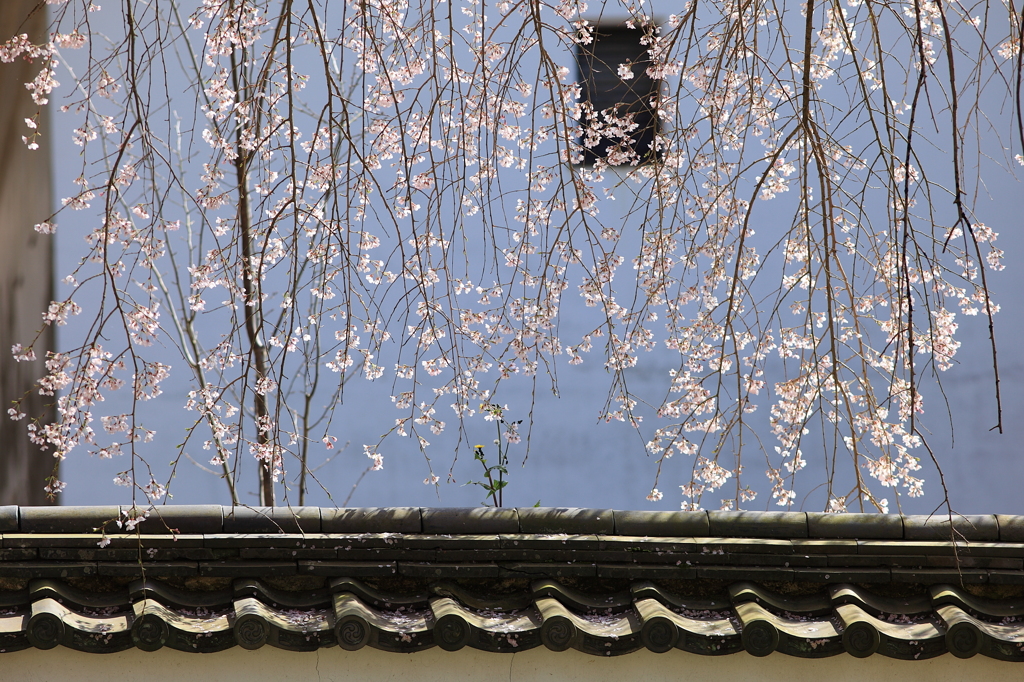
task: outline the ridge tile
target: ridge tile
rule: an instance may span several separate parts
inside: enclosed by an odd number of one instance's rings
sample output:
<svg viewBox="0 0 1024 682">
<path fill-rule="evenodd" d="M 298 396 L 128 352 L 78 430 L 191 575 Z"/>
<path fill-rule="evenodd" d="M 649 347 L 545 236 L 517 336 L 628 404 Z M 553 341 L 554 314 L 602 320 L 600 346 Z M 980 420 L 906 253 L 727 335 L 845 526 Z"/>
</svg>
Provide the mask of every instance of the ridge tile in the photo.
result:
<svg viewBox="0 0 1024 682">
<path fill-rule="evenodd" d="M 425 508 L 421 510 L 422 522 L 422 533 L 437 535 L 451 534 L 494 535 L 505 533 L 515 533 L 519 531 L 519 518 L 517 510 L 512 508 L 475 507 L 477 508 Z"/>
<path fill-rule="evenodd" d="M 615 534 L 633 536 L 707 536 L 711 532 L 707 512 L 701 511 L 697 512 L 677 511 L 668 512 L 654 511 L 621 511 L 617 510 L 613 512 L 615 527 Z"/>
<path fill-rule="evenodd" d="M 219 505 L 158 505 L 148 509 L 123 505 L 119 508 L 123 517 L 130 518 L 140 512 L 148 512 L 148 517 L 137 526 L 139 532 L 158 535 L 173 534 L 213 534 L 223 532 L 223 508 Z"/>
<path fill-rule="evenodd" d="M 885 539 L 900 540 L 904 538 L 903 517 L 896 515 L 861 513 L 834 514 L 830 513 L 812 513 L 807 513 L 808 533 L 810 538 L 851 539 L 866 538 L 878 540 Z"/>
<path fill-rule="evenodd" d="M 255 507 L 235 506 L 233 507 L 223 507 L 223 532 L 229 534 L 278 534 L 321 533 L 320 509 L 316 507 Z"/>
<path fill-rule="evenodd" d="M 542 508 L 519 508 L 519 532 L 527 534 L 609 535 L 615 535 L 615 521 L 614 512 L 609 509 L 589 509 L 558 507 Z"/>
<path fill-rule="evenodd" d="M 19 527 L 21 533 L 45 533 L 54 534 L 58 533 L 99 534 L 104 529 L 109 532 L 120 532 L 115 522 L 120 518 L 120 508 L 116 506 L 44 506 L 42 507 L 21 507 Z"/>
<path fill-rule="evenodd" d="M 712 511 L 708 513 L 710 526 L 709 534 L 715 536 L 762 538 L 808 538 L 807 514 L 802 512 L 744 512 Z"/>
<path fill-rule="evenodd" d="M 0 534 L 5 533 L 15 533 L 19 532 L 19 507 L 16 505 L 4 505 L 0 507 Z"/>
<path fill-rule="evenodd" d="M 396 507 L 392 508 L 321 508 L 321 530 L 325 533 L 351 534 L 364 533 L 393 533 L 416 534 L 422 532 L 421 508 L 417 507 Z"/>
<path fill-rule="evenodd" d="M 918 516 L 903 516 L 904 532 L 904 540 L 998 541 L 1000 537 L 999 526 L 995 515 L 974 515 L 968 516 L 952 515 L 952 528 L 950 524 L 950 517 L 946 515 Z"/>
</svg>

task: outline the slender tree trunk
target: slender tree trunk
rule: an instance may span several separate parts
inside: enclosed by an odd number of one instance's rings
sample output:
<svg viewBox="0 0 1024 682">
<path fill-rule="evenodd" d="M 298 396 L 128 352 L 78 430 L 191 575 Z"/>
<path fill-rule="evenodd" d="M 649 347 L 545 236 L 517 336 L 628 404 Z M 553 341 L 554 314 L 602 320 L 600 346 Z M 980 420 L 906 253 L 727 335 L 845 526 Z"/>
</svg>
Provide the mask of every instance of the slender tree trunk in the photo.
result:
<svg viewBox="0 0 1024 682">
<path fill-rule="evenodd" d="M 257 381 L 269 377 L 269 357 L 263 336 L 262 294 L 259 281 L 259 270 L 254 264 L 254 256 L 251 211 L 248 196 L 248 156 L 240 154 L 237 160 L 238 208 L 239 233 L 242 241 L 243 261 L 242 271 L 245 296 L 245 318 L 252 359 L 256 369 Z M 268 445 L 271 439 L 269 429 L 265 428 L 265 422 L 270 419 L 266 394 L 254 389 L 254 413 L 257 431 L 257 444 Z M 275 506 L 275 497 L 272 461 L 261 460 L 259 467 L 261 506 Z"/>
</svg>

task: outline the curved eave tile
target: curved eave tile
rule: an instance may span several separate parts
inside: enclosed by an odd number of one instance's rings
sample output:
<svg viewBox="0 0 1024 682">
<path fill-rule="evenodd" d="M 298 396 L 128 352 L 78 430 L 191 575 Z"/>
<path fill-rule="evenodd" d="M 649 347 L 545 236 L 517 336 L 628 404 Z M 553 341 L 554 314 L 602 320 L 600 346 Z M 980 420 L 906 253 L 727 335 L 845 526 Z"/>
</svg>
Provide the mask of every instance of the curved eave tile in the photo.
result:
<svg viewBox="0 0 1024 682">
<path fill-rule="evenodd" d="M 588 595 L 567 587 L 555 580 L 547 579 L 533 581 L 531 586 L 535 597 L 548 597 L 553 598 L 572 609 L 581 612 L 593 612 L 603 614 L 622 613 L 632 608 L 633 602 L 632 595 L 628 592 L 623 592 L 597 596 Z"/>
<path fill-rule="evenodd" d="M 553 597 L 541 597 L 536 600 L 536 605 L 542 616 L 541 640 L 550 650 L 559 651 L 573 648 L 585 653 L 609 656 L 633 652 L 643 647 L 640 635 L 641 621 L 634 611 L 615 613 L 594 612 L 584 613 L 574 612 Z"/>
<path fill-rule="evenodd" d="M 932 605 L 931 600 L 924 596 L 902 599 L 886 598 L 862 588 L 852 585 L 838 584 L 830 588 L 833 604 L 853 604 L 874 615 L 893 614 L 904 616 L 913 616 L 932 612 Z"/>
<path fill-rule="evenodd" d="M 1024 618 L 1024 599 L 1016 598 L 998 600 L 979 598 L 965 591 L 949 585 L 940 585 L 931 587 L 932 603 L 936 606 L 947 604 L 953 604 L 986 620 L 1014 618 Z"/>
<path fill-rule="evenodd" d="M 107 653 L 122 651 L 133 646 L 130 629 L 131 615 L 125 613 L 107 616 L 91 616 L 72 610 L 49 596 L 33 602 L 30 617 L 26 626 L 27 639 L 37 648 L 48 649 L 60 645 L 81 651 Z"/>
<path fill-rule="evenodd" d="M 806 658 L 818 658 L 836 655 L 845 651 L 841 635 L 831 619 L 809 615 L 804 618 L 786 617 L 773 613 L 753 601 L 736 604 L 735 609 L 742 623 L 741 638 L 745 650 L 756 656 L 765 656 L 775 651 Z"/>
<path fill-rule="evenodd" d="M 936 610 L 947 626 L 946 642 L 949 652 L 960 658 L 969 658 L 979 653 L 1002 660 L 1015 661 L 1024 661 L 1024 623 L 994 623 L 976 618 L 964 610 L 954 605 L 943 605 Z"/>
<path fill-rule="evenodd" d="M 494 597 L 482 596 L 450 581 L 441 581 L 430 586 L 430 591 L 436 595 L 444 597 L 448 597 L 470 609 L 488 612 L 496 611 L 501 612 L 519 611 L 532 607 L 533 603 L 533 596 L 528 593 L 519 593 Z"/>
<path fill-rule="evenodd" d="M 740 636 L 731 619 L 719 613 L 710 611 L 695 612 L 692 617 L 668 607 L 658 599 L 646 598 L 636 601 L 636 609 L 643 621 L 641 632 L 642 641 L 647 648 L 657 653 L 664 653 L 674 648 L 704 655 L 719 655 L 735 653 L 743 650 Z M 699 614 L 706 617 L 694 617 Z"/>
<path fill-rule="evenodd" d="M 0 615 L 0 653 L 12 652 L 22 650 L 32 646 L 27 637 L 27 624 L 30 617 L 28 613 L 9 612 L 5 609 L 0 611 L 7 615 Z"/>
<path fill-rule="evenodd" d="M 133 603 L 147 600 L 151 600 L 167 607 L 187 610 L 222 611 L 226 612 L 231 609 L 235 593 L 230 589 L 224 589 L 199 592 L 192 592 L 178 589 L 157 580 L 150 579 L 134 580 L 129 587 L 129 596 Z"/>
<path fill-rule="evenodd" d="M 132 626 L 132 639 L 136 646 L 145 651 L 154 651 L 164 646 L 179 651 L 209 653 L 220 651 L 236 646 L 233 622 L 227 611 L 213 612 L 201 606 L 190 609 L 185 608 L 179 609 L 170 608 L 154 599 L 144 599 L 133 604 L 134 620 Z"/>
<path fill-rule="evenodd" d="M 429 606 L 430 595 L 426 593 L 400 594 L 389 594 L 376 589 L 356 579 L 347 577 L 340 577 L 329 580 L 329 585 L 331 593 L 351 593 L 367 604 L 381 610 L 415 609 L 422 610 Z"/>
<path fill-rule="evenodd" d="M 53 599 L 59 603 L 73 607 L 80 611 L 86 612 L 127 610 L 130 603 L 127 595 L 120 593 L 89 593 L 57 580 L 46 578 L 31 581 L 28 591 L 30 598 L 33 602 L 47 598 Z"/>
<path fill-rule="evenodd" d="M 907 660 L 922 660 L 946 653 L 945 628 L 930 619 L 920 620 L 896 614 L 893 620 L 883 620 L 854 604 L 841 604 L 835 607 L 844 627 L 843 641 L 847 651 L 858 657 L 865 657 L 877 652 L 888 657 Z"/>
<path fill-rule="evenodd" d="M 383 650 L 408 652 L 428 648 L 434 645 L 433 632 L 434 617 L 431 611 L 408 608 L 401 606 L 394 610 L 376 609 L 361 602 L 357 596 L 347 593 L 334 594 L 335 625 L 338 644 L 346 649 L 355 650 L 367 645 Z"/>
<path fill-rule="evenodd" d="M 252 596 L 235 600 L 233 630 L 236 641 L 242 648 L 257 649 L 268 643 L 282 649 L 297 651 L 312 651 L 335 642 L 333 630 L 333 614 L 325 609 L 315 609 L 301 610 L 270 607 Z"/>
<path fill-rule="evenodd" d="M 434 641 L 441 648 L 450 651 L 456 651 L 466 646 L 490 652 L 515 652 L 534 648 L 542 644 L 541 633 L 543 619 L 539 611 L 532 606 L 514 610 L 479 610 L 467 608 L 450 597 L 439 597 L 431 600 L 431 609 L 435 618 Z"/>
<path fill-rule="evenodd" d="M 433 596 L 384 593 L 352 579 L 333 581 L 331 601 L 324 603 L 326 591 L 283 593 L 256 581 L 236 581 L 233 598 L 224 605 L 225 593 L 186 593 L 154 582 L 130 587 L 131 603 L 120 593 L 102 595 L 105 607 L 63 603 L 63 595 L 76 596 L 71 588 L 51 581 L 32 585 L 33 603 L 0 611 L 0 650 L 63 645 L 83 651 L 110 652 L 134 646 L 150 652 L 165 646 L 179 651 L 210 652 L 237 646 L 253 649 L 268 645 L 293 651 L 309 651 L 336 644 L 351 651 L 367 645 L 387 651 L 413 652 L 434 646 L 453 651 L 467 646 L 493 652 L 523 651 L 543 644 L 556 652 L 570 648 L 600 656 L 625 654 L 644 647 L 657 653 L 678 649 L 702 655 L 720 655 L 745 651 L 758 656 L 775 652 L 813 659 L 848 652 L 857 657 L 876 653 L 897 658 L 927 658 L 949 651 L 961 657 L 980 653 L 1005 660 L 1024 660 L 1024 624 L 978 617 L 955 604 L 943 604 L 923 615 L 883 614 L 866 610 L 859 602 L 869 601 L 876 607 L 888 602 L 855 587 L 839 591 L 833 612 L 818 615 L 815 599 L 791 600 L 759 587 L 740 584 L 731 587 L 737 601 L 713 610 L 698 608 L 718 601 L 684 599 L 650 583 L 634 585 L 632 601 L 623 602 L 623 593 L 584 595 L 552 581 L 536 581 L 531 590 L 481 602 L 466 603 L 467 592 L 453 584 L 432 586 Z M 778 608 L 798 604 L 815 608 L 799 614 Z"/>
<path fill-rule="evenodd" d="M 748 582 L 738 582 L 729 586 L 729 593 L 734 603 L 746 602 L 751 601 L 763 604 L 776 613 L 784 612 L 797 613 L 807 616 L 816 615 L 831 615 L 833 604 L 829 596 L 822 594 L 800 597 L 794 597 L 784 596 L 768 590 L 757 584 Z"/>
<path fill-rule="evenodd" d="M 642 581 L 632 585 L 631 591 L 635 600 L 653 598 L 668 607 L 680 610 L 701 611 L 715 611 L 731 607 L 731 602 L 726 600 L 683 598 L 672 593 L 649 581 Z"/>
</svg>

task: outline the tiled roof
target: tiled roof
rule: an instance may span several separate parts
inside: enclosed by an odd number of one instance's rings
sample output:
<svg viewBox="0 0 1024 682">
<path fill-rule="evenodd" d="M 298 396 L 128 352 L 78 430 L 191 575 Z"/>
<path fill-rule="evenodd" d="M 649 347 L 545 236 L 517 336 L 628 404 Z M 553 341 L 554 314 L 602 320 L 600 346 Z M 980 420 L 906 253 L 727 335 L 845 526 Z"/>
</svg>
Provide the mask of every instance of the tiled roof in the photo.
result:
<svg viewBox="0 0 1024 682">
<path fill-rule="evenodd" d="M 131 647 L 209 652 L 236 646 L 313 650 L 327 646 L 409 652 L 431 647 L 511 652 L 542 646 L 606 655 L 679 649 L 705 655 L 781 652 L 810 659 L 845 653 L 921 660 L 948 652 L 965 658 L 978 653 L 1005 660 L 1024 660 L 1024 516 L 975 516 L 950 518 L 855 514 L 648 512 L 577 509 L 286 509 L 169 505 L 157 508 L 129 534 L 123 531 L 131 510 L 114 507 L 0 507 L 0 651 L 59 646 L 106 653 Z"/>
</svg>

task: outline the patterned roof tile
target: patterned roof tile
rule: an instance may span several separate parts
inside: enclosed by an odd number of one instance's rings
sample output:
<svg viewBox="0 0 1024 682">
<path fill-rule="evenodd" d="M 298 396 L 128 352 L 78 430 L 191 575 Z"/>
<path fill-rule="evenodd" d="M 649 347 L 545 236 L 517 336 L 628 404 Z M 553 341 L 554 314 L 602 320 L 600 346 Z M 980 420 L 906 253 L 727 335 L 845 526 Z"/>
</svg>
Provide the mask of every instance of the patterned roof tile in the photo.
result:
<svg viewBox="0 0 1024 682">
<path fill-rule="evenodd" d="M 572 648 L 598 656 L 622 655 L 644 648 L 661 654 L 679 650 L 705 655 L 782 653 L 803 658 L 880 655 L 914 661 L 946 654 L 1024 661 L 1024 525 L 1015 517 L 991 516 L 940 518 L 772 513 L 662 513 L 561 509 L 260 509 L 207 507 L 158 507 L 129 534 L 122 527 L 138 513 L 127 508 L 0 508 L 0 651 L 63 646 L 89 652 L 112 652 L 130 648 L 212 652 L 235 646 L 310 651 L 333 646 L 411 652 L 432 647 L 511 652 L 542 646 L 558 651 Z"/>
</svg>

